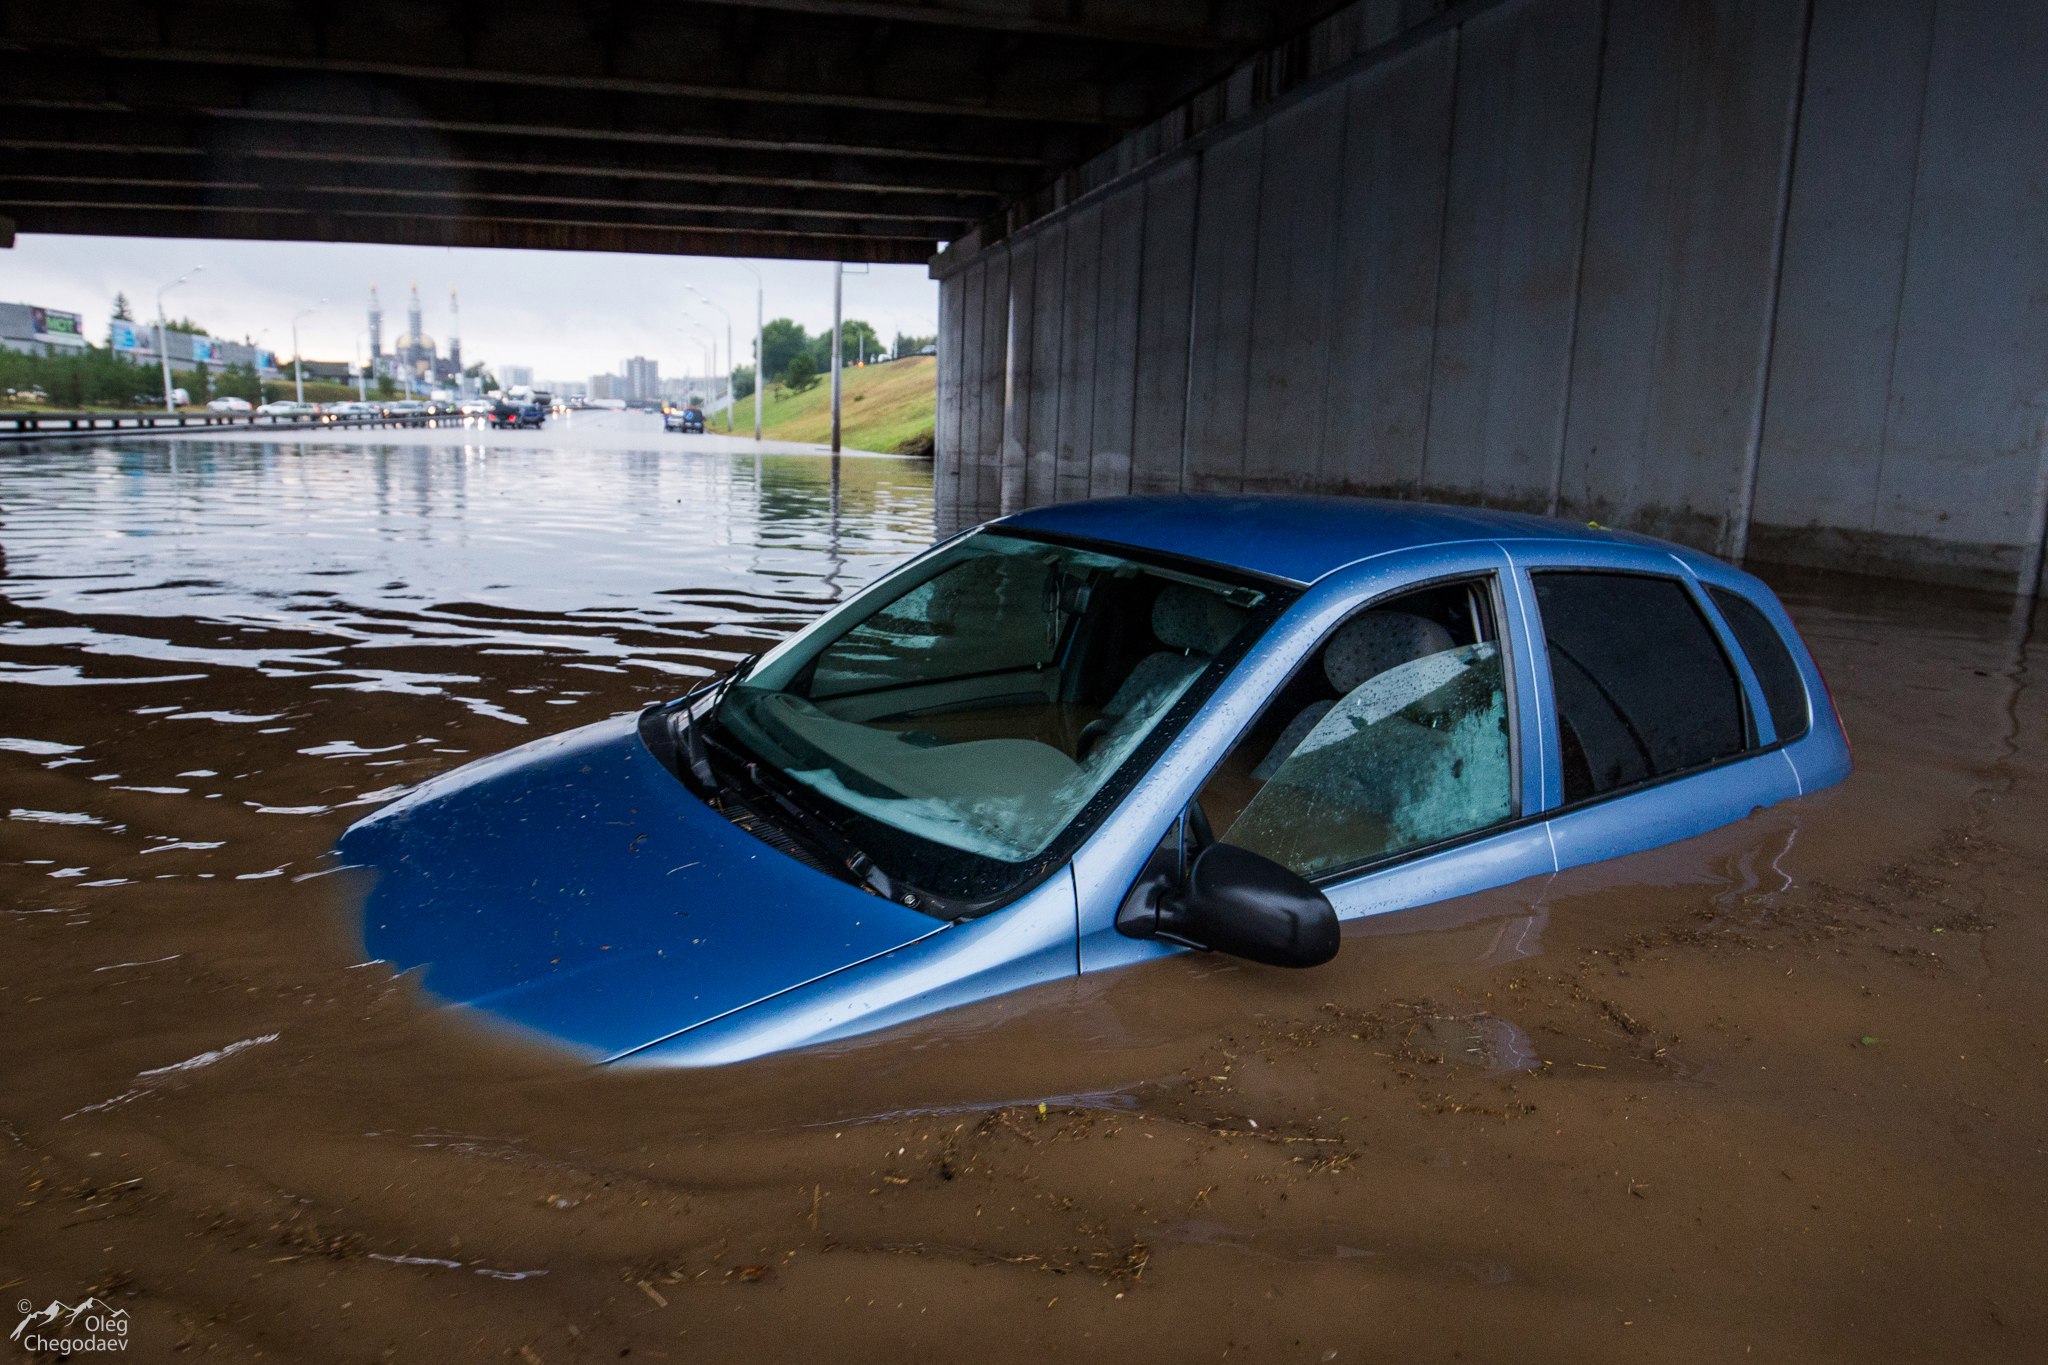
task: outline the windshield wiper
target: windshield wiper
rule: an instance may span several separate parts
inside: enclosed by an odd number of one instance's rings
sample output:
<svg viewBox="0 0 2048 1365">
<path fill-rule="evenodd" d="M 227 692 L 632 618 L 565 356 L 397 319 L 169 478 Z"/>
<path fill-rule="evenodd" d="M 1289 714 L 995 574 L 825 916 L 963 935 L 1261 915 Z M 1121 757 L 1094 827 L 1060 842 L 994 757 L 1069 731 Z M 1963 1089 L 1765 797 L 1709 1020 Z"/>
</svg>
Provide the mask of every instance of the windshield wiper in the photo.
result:
<svg viewBox="0 0 2048 1365">
<path fill-rule="evenodd" d="M 917 909 L 926 898 L 893 879 L 833 821 L 793 796 L 777 777 L 767 776 L 760 761 L 731 747 L 723 738 L 711 741 L 735 770 L 744 775 L 752 791 L 772 804 L 774 814 L 784 818 L 834 862 L 845 869 L 851 881 L 883 898 Z"/>
<path fill-rule="evenodd" d="M 641 735 L 657 758 L 707 803 L 722 804 L 737 799 L 757 818 L 777 824 L 818 851 L 817 865 L 882 898 L 947 919 L 955 903 L 924 893 L 892 877 L 834 821 L 795 797 L 755 756 L 723 734 L 709 734 L 699 718 L 707 719 L 730 687 L 744 680 L 759 656 L 751 656 L 730 673 L 701 686 L 675 701 L 650 707 L 641 714 Z M 733 779 L 740 779 L 741 792 L 732 791 Z"/>
<path fill-rule="evenodd" d="M 712 767 L 699 718 L 699 705 L 707 719 L 729 684 L 728 680 L 714 685 L 708 697 L 700 703 L 693 703 L 683 708 L 678 717 L 677 727 L 680 733 L 684 761 L 705 793 L 715 795 L 720 789 L 720 784 Z"/>
<path fill-rule="evenodd" d="M 718 797 L 723 787 L 713 770 L 698 720 L 699 707 L 707 711 L 716 705 L 726 689 L 745 677 L 758 659 L 757 655 L 749 656 L 727 674 L 703 684 L 673 702 L 653 704 L 641 713 L 639 727 L 644 741 L 660 761 L 707 801 Z"/>
<path fill-rule="evenodd" d="M 689 691 L 672 702 L 658 702 L 641 713 L 641 737 L 661 762 L 708 801 L 721 793 L 719 778 L 711 768 L 711 753 L 705 749 L 705 734 L 695 720 L 699 707 L 708 715 L 731 686 L 753 671 L 761 655 L 748 655 L 727 673 Z"/>
</svg>

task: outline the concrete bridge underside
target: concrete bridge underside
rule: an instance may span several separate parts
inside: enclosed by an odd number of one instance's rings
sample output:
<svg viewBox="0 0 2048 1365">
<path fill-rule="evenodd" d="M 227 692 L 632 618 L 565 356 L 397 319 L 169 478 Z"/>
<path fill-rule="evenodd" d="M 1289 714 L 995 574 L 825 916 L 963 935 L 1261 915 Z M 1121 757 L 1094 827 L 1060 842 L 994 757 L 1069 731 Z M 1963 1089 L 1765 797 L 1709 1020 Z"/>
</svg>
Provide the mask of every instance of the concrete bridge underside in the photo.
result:
<svg viewBox="0 0 2048 1365">
<path fill-rule="evenodd" d="M 0 248 L 14 232 L 408 243 L 459 246 L 924 262 L 946 241 L 1336 8 L 1338 0 L 696 0 L 356 0 L 338 7 L 269 0 L 90 0 L 89 4 L 0 4 Z"/>
<path fill-rule="evenodd" d="M 1321 490 L 1467 501 L 1557 513 L 1672 537 L 1739 559 L 1844 569 L 2032 594 L 2040 591 L 2048 470 L 2048 7 L 2028 0 L 1524 0 L 1442 6 L 1363 1 L 1328 18 L 1285 60 L 1254 61 L 1204 96 L 1081 165 L 941 254 L 939 484 L 953 522 L 1058 499 L 1170 490 Z"/>
</svg>

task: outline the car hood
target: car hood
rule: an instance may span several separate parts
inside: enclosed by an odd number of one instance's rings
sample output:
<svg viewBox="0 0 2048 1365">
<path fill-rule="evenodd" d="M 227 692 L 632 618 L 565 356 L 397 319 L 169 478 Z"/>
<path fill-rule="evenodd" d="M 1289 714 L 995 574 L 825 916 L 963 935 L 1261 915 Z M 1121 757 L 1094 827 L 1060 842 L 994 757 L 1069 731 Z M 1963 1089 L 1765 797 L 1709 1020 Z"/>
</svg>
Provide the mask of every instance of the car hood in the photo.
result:
<svg viewBox="0 0 2048 1365">
<path fill-rule="evenodd" d="M 608 1060 L 944 929 L 946 925 L 819 872 L 742 831 L 689 792 L 641 743 L 633 719 L 625 716 L 530 744 L 433 780 L 349 829 L 339 843 L 345 861 L 378 871 L 363 910 L 362 936 L 370 953 L 404 970 L 424 965 L 425 988 L 448 1001 L 472 1006 Z"/>
</svg>

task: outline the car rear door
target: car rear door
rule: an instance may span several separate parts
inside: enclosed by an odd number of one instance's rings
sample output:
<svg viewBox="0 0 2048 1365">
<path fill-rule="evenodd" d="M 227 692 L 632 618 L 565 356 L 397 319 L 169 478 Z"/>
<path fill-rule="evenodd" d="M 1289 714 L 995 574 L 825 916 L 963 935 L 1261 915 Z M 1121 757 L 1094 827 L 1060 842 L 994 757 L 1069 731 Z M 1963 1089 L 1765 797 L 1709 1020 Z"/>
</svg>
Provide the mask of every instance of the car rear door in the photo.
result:
<svg viewBox="0 0 2048 1365">
<path fill-rule="evenodd" d="M 1676 555 L 1648 546 L 1529 541 L 1505 545 L 1528 613 L 1539 692 L 1528 714 L 1543 753 L 1542 801 L 1559 868 L 1615 857 L 1703 833 L 1800 792 L 1798 777 L 1782 749 L 1774 746 L 1758 678 L 1692 572 Z"/>
</svg>

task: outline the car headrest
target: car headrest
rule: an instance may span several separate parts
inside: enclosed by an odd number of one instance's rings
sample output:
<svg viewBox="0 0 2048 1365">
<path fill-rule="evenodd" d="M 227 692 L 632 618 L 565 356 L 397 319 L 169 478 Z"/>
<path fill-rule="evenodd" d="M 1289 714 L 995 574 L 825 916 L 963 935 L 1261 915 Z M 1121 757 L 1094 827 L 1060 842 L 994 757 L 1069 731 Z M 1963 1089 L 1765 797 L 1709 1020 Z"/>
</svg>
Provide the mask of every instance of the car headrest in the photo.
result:
<svg viewBox="0 0 2048 1365">
<path fill-rule="evenodd" d="M 1324 651 L 1324 669 L 1329 682 L 1341 694 L 1347 694 L 1369 679 L 1400 664 L 1452 648 L 1455 644 L 1449 632 L 1441 625 L 1426 618 L 1395 610 L 1369 610 L 1350 619 L 1333 635 Z"/>
<path fill-rule="evenodd" d="M 1017 612 L 1018 606 L 1033 612 L 1040 604 L 1048 571 L 1045 562 L 1032 556 L 987 555 L 952 567 L 933 580 L 929 614 L 937 634 L 1032 625 L 1031 621 Z"/>
<path fill-rule="evenodd" d="M 1244 612 L 1211 592 L 1181 583 L 1168 583 L 1154 601 L 1151 617 L 1153 631 L 1158 640 L 1169 648 L 1214 654 L 1223 648 L 1244 623 Z"/>
</svg>

